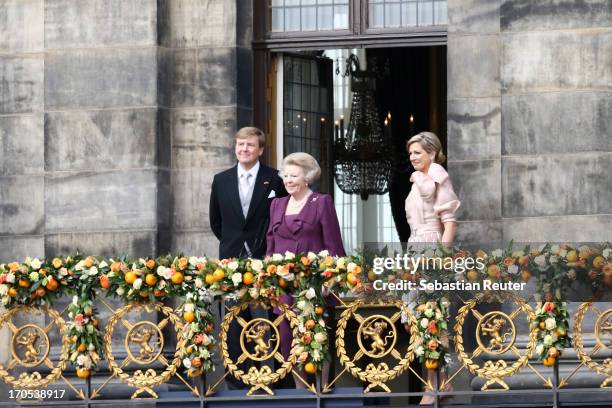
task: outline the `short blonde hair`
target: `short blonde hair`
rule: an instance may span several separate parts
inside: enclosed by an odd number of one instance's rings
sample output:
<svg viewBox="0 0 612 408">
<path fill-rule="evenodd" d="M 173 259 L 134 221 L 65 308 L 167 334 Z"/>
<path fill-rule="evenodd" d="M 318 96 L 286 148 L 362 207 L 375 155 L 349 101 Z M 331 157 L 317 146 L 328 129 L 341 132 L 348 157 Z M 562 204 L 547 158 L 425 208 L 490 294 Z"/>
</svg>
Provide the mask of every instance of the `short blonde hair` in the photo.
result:
<svg viewBox="0 0 612 408">
<path fill-rule="evenodd" d="M 316 159 L 312 156 L 306 153 L 302 152 L 297 152 L 287 155 L 283 160 L 280 172 L 281 177 L 283 177 L 285 167 L 291 165 L 298 166 L 304 171 L 306 183 L 311 184 L 317 181 L 320 177 L 321 173 L 321 169 Z"/>
<path fill-rule="evenodd" d="M 427 153 L 435 153 L 434 163 L 435 162 L 439 164 L 444 163 L 446 157 L 442 151 L 441 143 L 438 137 L 432 132 L 425 131 L 413 136 L 407 141 L 406 147 L 407 151 L 412 143 L 419 143 Z"/>
<path fill-rule="evenodd" d="M 258 137 L 259 147 L 265 147 L 265 135 L 263 131 L 255 127 L 243 127 L 236 132 L 235 137 L 236 141 L 242 139 L 246 139 L 252 137 Z"/>
</svg>

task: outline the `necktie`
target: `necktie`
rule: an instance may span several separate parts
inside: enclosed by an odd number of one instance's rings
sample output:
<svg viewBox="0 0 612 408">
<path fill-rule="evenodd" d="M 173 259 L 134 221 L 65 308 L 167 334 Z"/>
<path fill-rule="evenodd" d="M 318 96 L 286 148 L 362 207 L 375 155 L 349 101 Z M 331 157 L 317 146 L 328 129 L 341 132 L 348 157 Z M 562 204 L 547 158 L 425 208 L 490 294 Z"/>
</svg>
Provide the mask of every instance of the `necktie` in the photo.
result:
<svg viewBox="0 0 612 408">
<path fill-rule="evenodd" d="M 240 181 L 240 194 L 242 209 L 245 219 L 247 215 L 250 203 L 249 194 L 250 189 L 251 185 L 252 174 L 246 173 L 241 176 Z"/>
</svg>

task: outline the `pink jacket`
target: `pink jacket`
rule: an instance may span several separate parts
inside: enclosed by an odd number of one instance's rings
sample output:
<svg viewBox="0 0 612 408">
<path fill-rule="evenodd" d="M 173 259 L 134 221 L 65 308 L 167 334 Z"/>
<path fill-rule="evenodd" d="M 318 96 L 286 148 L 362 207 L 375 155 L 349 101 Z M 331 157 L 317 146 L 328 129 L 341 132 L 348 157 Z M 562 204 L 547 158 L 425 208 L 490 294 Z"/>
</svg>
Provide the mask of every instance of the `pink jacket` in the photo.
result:
<svg viewBox="0 0 612 408">
<path fill-rule="evenodd" d="M 454 191 L 447 172 L 442 166 L 436 163 L 432 163 L 427 174 L 416 170 L 410 178 L 413 183 L 412 188 L 405 202 L 405 208 L 408 222 L 411 229 L 411 236 L 421 236 L 424 234 L 436 232 L 441 234 L 442 230 L 442 223 L 456 221 L 455 214 L 460 205 L 458 198 Z"/>
</svg>

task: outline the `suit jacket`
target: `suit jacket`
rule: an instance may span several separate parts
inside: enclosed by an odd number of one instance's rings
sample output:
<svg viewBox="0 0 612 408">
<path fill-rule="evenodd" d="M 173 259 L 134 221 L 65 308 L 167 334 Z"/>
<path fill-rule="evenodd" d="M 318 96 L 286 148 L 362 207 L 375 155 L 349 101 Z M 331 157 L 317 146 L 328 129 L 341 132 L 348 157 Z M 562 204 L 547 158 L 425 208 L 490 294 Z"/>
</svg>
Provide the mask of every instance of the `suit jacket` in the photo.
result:
<svg viewBox="0 0 612 408">
<path fill-rule="evenodd" d="M 267 255 L 289 251 L 294 253 L 317 252 L 328 250 L 331 255 L 345 256 L 345 253 L 342 242 L 340 228 L 332 197 L 327 194 L 313 193 L 300 212 L 294 217 L 289 216 L 292 221 L 286 222 L 285 213 L 290 197 L 277 198 L 273 200 L 270 210 L 270 223 L 267 235 Z"/>
<path fill-rule="evenodd" d="M 274 191 L 276 197 L 282 197 L 288 195 L 277 170 L 260 164 L 260 168 L 256 177 L 249 209 L 245 220 L 240 201 L 237 165 L 214 176 L 211 192 L 209 212 L 209 218 L 212 231 L 220 241 L 219 248 L 219 259 L 248 256 L 244 243 L 247 243 L 251 251 L 251 256 L 255 258 L 263 258 L 266 251 L 266 232 L 269 221 L 269 207 L 273 198 L 268 196 Z"/>
</svg>

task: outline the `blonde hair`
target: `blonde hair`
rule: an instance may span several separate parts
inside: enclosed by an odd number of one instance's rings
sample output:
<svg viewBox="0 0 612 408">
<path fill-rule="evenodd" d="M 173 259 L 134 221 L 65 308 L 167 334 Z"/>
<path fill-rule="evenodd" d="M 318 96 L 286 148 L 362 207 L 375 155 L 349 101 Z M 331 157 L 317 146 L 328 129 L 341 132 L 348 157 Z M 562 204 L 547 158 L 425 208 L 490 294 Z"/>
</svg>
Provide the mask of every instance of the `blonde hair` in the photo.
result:
<svg viewBox="0 0 612 408">
<path fill-rule="evenodd" d="M 442 151 L 441 143 L 439 139 L 433 132 L 429 132 L 425 131 L 413 136 L 407 141 L 406 146 L 407 151 L 412 143 L 419 143 L 427 153 L 435 153 L 434 162 L 441 164 L 446 160 L 446 157 Z"/>
<path fill-rule="evenodd" d="M 252 137 L 258 137 L 259 147 L 265 147 L 265 135 L 263 131 L 255 127 L 243 127 L 236 132 L 235 137 L 236 141 L 240 139 L 246 139 Z"/>
<path fill-rule="evenodd" d="M 306 153 L 302 152 L 298 152 L 287 155 L 283 160 L 280 172 L 281 177 L 283 177 L 285 167 L 291 165 L 298 166 L 304 171 L 306 183 L 311 184 L 318 180 L 321 174 L 321 169 L 318 163 L 314 157 Z"/>
</svg>

